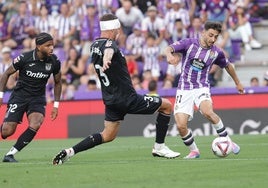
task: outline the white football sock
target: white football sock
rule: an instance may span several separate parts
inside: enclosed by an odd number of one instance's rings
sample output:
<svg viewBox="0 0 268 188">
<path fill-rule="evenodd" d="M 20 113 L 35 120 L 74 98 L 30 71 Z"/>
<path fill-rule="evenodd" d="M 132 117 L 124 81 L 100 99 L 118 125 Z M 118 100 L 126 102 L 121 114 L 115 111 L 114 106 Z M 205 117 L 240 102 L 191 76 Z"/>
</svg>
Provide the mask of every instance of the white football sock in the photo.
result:
<svg viewBox="0 0 268 188">
<path fill-rule="evenodd" d="M 155 143 L 154 146 L 155 149 L 157 150 L 161 149 L 164 145 L 164 143 L 160 144 L 159 143 Z"/>
<path fill-rule="evenodd" d="M 18 151 L 16 148 L 12 147 L 6 155 L 15 155 Z"/>
<path fill-rule="evenodd" d="M 70 149 L 65 149 L 66 153 L 67 151 L 67 156 L 71 157 L 74 156 L 75 153 L 74 152 L 73 148 L 68 148 Z"/>
</svg>

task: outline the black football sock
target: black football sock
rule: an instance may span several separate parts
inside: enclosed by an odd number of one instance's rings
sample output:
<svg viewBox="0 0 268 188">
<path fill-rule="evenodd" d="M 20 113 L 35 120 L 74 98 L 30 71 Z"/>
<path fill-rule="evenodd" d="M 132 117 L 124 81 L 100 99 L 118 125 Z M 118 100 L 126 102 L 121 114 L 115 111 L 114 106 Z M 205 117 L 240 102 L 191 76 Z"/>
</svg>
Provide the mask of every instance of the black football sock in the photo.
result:
<svg viewBox="0 0 268 188">
<path fill-rule="evenodd" d="M 161 113 L 159 113 L 157 117 L 156 124 L 156 137 L 155 142 L 159 144 L 161 144 L 165 142 L 165 138 L 167 133 L 168 128 L 170 119 L 170 115 L 165 114 Z"/>
<path fill-rule="evenodd" d="M 188 130 L 187 136 L 186 134 L 183 138 L 182 136 L 183 143 L 187 146 L 189 146 L 193 144 L 194 142 L 194 138 L 191 131 Z"/>
<path fill-rule="evenodd" d="M 20 151 L 31 142 L 36 134 L 37 131 L 29 127 L 29 128 L 24 131 L 20 136 L 14 146 L 14 148 L 15 148 L 19 151 Z"/>
<path fill-rule="evenodd" d="M 96 133 L 96 134 L 91 135 L 86 138 L 79 143 L 74 146 L 73 147 L 74 152 L 75 154 L 79 152 L 87 150 L 103 143 L 102 135 L 100 133 Z"/>
<path fill-rule="evenodd" d="M 219 136 L 222 137 L 226 137 L 228 134 L 225 128 L 226 127 L 222 127 L 221 129 L 216 130 Z"/>
</svg>

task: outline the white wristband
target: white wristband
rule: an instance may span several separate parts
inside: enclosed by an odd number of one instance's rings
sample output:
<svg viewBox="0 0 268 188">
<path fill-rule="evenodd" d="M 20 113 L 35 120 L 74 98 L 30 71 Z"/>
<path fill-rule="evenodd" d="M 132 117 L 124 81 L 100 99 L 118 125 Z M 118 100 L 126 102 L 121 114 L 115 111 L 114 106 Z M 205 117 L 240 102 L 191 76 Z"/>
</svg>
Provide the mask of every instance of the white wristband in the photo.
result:
<svg viewBox="0 0 268 188">
<path fill-rule="evenodd" d="M 4 94 L 4 92 L 0 92 L 0 98 L 3 98 Z"/>
<path fill-rule="evenodd" d="M 53 106 L 54 108 L 58 108 L 59 106 L 59 102 L 58 101 L 54 101 L 54 105 Z"/>
</svg>

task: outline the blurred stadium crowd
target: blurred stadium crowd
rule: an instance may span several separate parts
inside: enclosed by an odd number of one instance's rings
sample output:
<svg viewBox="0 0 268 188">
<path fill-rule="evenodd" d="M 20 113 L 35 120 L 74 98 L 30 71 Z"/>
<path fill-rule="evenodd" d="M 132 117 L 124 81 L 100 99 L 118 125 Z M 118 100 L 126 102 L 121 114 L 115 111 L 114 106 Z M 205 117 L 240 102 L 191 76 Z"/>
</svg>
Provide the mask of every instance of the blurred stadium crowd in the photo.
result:
<svg viewBox="0 0 268 188">
<path fill-rule="evenodd" d="M 100 89 L 100 84 L 90 60 L 89 48 L 93 40 L 100 35 L 99 18 L 106 13 L 114 13 L 122 23 L 122 33 L 118 45 L 125 54 L 130 75 L 136 90 L 148 90 L 150 84 L 162 89 L 168 89 L 176 86 L 180 71 L 180 64 L 173 66 L 168 65 L 163 54 L 163 49 L 171 43 L 189 37 L 200 37 L 204 22 L 208 20 L 218 21 L 222 23 L 224 29 L 217 41 L 216 45 L 224 50 L 227 55 L 234 63 L 237 55 L 233 46 L 233 41 L 239 41 L 247 52 L 262 47 L 261 43 L 255 39 L 252 22 L 257 22 L 261 19 L 266 19 L 267 12 L 262 3 L 268 3 L 268 1 L 238 0 L 150 0 L 146 1 L 140 0 L 18 0 L 0 0 L 0 49 L 1 53 L 0 70 L 0 76 L 12 62 L 13 58 L 25 51 L 35 48 L 34 40 L 36 35 L 41 32 L 49 32 L 54 38 L 55 47 L 54 52 L 62 62 L 62 81 L 63 85 L 62 100 L 68 100 L 73 99 L 74 93 L 78 91 L 90 92 Z M 222 73 L 216 65 L 210 72 L 211 87 L 216 87 Z M 51 79 L 47 86 L 47 101 L 53 100 L 53 84 Z M 17 75 L 13 75 L 8 82 L 6 91 L 11 91 L 15 85 Z"/>
</svg>

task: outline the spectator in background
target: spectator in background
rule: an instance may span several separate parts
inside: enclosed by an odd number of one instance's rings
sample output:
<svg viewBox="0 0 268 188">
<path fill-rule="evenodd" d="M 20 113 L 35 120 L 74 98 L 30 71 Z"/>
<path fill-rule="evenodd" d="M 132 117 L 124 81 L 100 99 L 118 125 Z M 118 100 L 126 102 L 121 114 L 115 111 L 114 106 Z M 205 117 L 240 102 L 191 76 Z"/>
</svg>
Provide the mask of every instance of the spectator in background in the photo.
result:
<svg viewBox="0 0 268 188">
<path fill-rule="evenodd" d="M 135 90 L 141 90 L 142 88 L 140 77 L 138 75 L 135 75 L 131 76 L 131 78 L 132 84 Z"/>
<path fill-rule="evenodd" d="M 11 39 L 5 42 L 5 45 L 11 48 L 23 47 L 24 51 L 29 50 L 34 48 L 35 47 L 31 46 L 32 42 L 32 38 L 35 37 L 34 19 L 27 9 L 27 5 L 26 1 L 21 1 L 20 0 L 17 14 L 13 15 L 11 19 L 10 20 L 8 27 L 8 33 L 11 37 Z"/>
<path fill-rule="evenodd" d="M 96 91 L 99 90 L 97 86 L 96 80 L 94 79 L 89 79 L 87 84 L 86 91 L 90 91 L 88 92 L 92 91 Z"/>
<path fill-rule="evenodd" d="M 139 23 L 134 24 L 133 33 L 128 36 L 126 40 L 126 48 L 129 52 L 133 54 L 135 60 L 140 61 L 141 61 L 142 56 L 142 52 L 143 46 L 145 42 L 145 39 L 143 35 L 142 34 L 141 28 Z"/>
<path fill-rule="evenodd" d="M 248 15 L 245 11 L 245 8 L 241 5 L 238 4 L 236 9 L 234 13 L 230 16 L 229 23 L 230 28 L 228 31 L 231 39 L 241 39 L 243 42 L 245 50 L 249 51 L 253 49 L 258 49 L 262 47 L 262 44 L 256 40 L 253 36 L 253 32 L 252 27 L 248 19 L 249 19 Z"/>
<path fill-rule="evenodd" d="M 75 88 L 79 88 L 78 87 L 80 83 L 80 78 L 82 74 L 83 74 L 85 70 L 85 66 L 84 62 L 80 59 L 80 55 L 75 48 L 73 48 L 73 47 L 69 49 L 68 56 L 67 60 L 63 62 L 61 69 L 63 79 L 66 79 L 67 83 L 70 84 L 74 85 Z"/>
<path fill-rule="evenodd" d="M 141 0 L 134 0 L 134 4 L 141 10 L 144 15 L 147 13 L 148 9 L 150 6 L 155 6 L 156 8 L 157 4 L 157 0 L 145 0 L 147 1 Z"/>
<path fill-rule="evenodd" d="M 91 63 L 87 65 L 86 73 L 81 76 L 80 79 L 80 85 L 83 87 L 87 85 L 88 80 L 93 80 L 94 78 L 95 82 L 96 80 L 97 86 L 100 90 L 101 86 L 100 81 L 98 78 L 98 76 L 94 68 L 94 64 L 92 63 Z"/>
<path fill-rule="evenodd" d="M 204 0 L 190 0 L 192 1 L 188 1 L 184 2 L 186 3 L 187 10 L 189 11 L 190 22 L 192 22 L 194 17 L 200 17 L 202 8 L 202 4 Z"/>
<path fill-rule="evenodd" d="M 230 0 L 205 0 L 202 5 L 202 11 L 201 16 L 203 20 L 203 23 L 207 21 L 207 20 L 212 21 L 216 21 L 222 23 L 223 25 L 227 25 L 229 16 L 230 14 Z"/>
<path fill-rule="evenodd" d="M 173 42 L 181 40 L 187 38 L 187 31 L 184 26 L 181 19 L 176 19 L 175 22 L 174 27 L 171 33 L 170 32 L 166 32 L 167 36 L 166 37 L 169 44 L 173 43 Z"/>
<path fill-rule="evenodd" d="M 171 1 L 172 0 L 157 0 L 157 4 L 158 14 L 161 18 L 164 18 L 168 10 L 171 9 L 172 6 Z"/>
<path fill-rule="evenodd" d="M 67 83 L 66 79 L 62 79 L 62 87 L 61 100 L 72 100 L 74 96 L 75 89 L 72 85 Z"/>
<path fill-rule="evenodd" d="M 216 87 L 218 83 L 218 80 L 219 82 L 222 78 L 222 74 L 223 72 L 222 70 L 218 65 L 214 64 L 213 63 L 211 70 L 209 71 L 208 78 L 211 87 Z"/>
<path fill-rule="evenodd" d="M 169 89 L 173 88 L 173 84 L 171 80 L 167 79 L 164 79 L 162 87 L 162 89 Z"/>
<path fill-rule="evenodd" d="M 70 3 L 71 7 L 70 5 L 70 15 L 72 15 L 73 16 L 75 20 L 76 26 L 75 38 L 78 40 L 80 40 L 81 23 L 81 21 L 87 14 L 87 10 L 86 3 L 84 3 L 84 0 L 75 0 Z"/>
<path fill-rule="evenodd" d="M 35 17 L 36 16 L 40 15 L 40 9 L 42 5 L 42 4 L 46 4 L 42 1 L 44 0 L 29 0 L 27 1 L 29 12 L 30 10 L 31 15 Z"/>
<path fill-rule="evenodd" d="M 100 30 L 99 19 L 97 11 L 96 5 L 92 3 L 86 5 L 87 10 L 86 14 L 82 20 L 81 22 L 81 26 L 80 37 L 82 48 L 82 60 L 86 62 L 89 58 L 90 54 L 90 47 L 93 40 L 100 36 Z"/>
<path fill-rule="evenodd" d="M 169 64 L 168 65 L 165 78 L 164 80 L 167 81 L 167 80 L 171 81 L 171 86 L 173 87 L 177 87 L 179 78 L 181 73 L 181 62 L 177 62 L 179 63 L 177 65 L 173 65 Z"/>
<path fill-rule="evenodd" d="M 229 57 L 233 56 L 232 47 L 231 39 L 227 28 L 225 24 L 224 26 L 223 24 L 222 31 L 219 35 L 217 41 L 215 43 L 216 46 L 222 49 L 225 54 L 226 57 L 231 58 Z"/>
<path fill-rule="evenodd" d="M 76 30 L 76 21 L 74 16 L 70 16 L 69 12 L 70 10 L 69 4 L 67 3 L 62 3 L 60 6 L 60 13 L 55 22 L 55 24 L 53 28 L 53 32 L 55 45 L 57 47 L 63 47 L 65 52 L 67 52 L 71 47 L 71 40 L 74 39 L 75 34 Z"/>
<path fill-rule="evenodd" d="M 10 1 L 5 1 L 2 6 L 1 11 L 3 11 L 6 15 L 6 21 L 8 21 L 9 22 L 12 16 L 18 13 L 17 12 L 17 11 L 20 4 L 20 2 L 19 4 L 20 0 L 8 0 Z"/>
<path fill-rule="evenodd" d="M 6 41 L 10 40 L 11 37 L 9 33 L 8 32 L 8 23 L 5 19 L 5 13 L 2 11 L 0 11 L 0 48 L 1 50 L 3 46 L 6 46 Z"/>
<path fill-rule="evenodd" d="M 148 94 L 146 95 L 153 96 L 159 96 L 158 91 L 158 82 L 154 80 L 151 80 L 148 85 Z"/>
<path fill-rule="evenodd" d="M 142 89 L 148 90 L 148 87 L 151 80 L 153 80 L 153 79 L 152 75 L 151 70 L 145 70 L 147 71 L 143 71 L 141 85 Z"/>
<path fill-rule="evenodd" d="M 35 25 L 34 23 L 35 28 L 35 32 L 38 33 L 44 32 L 48 33 L 52 33 L 52 28 L 54 21 L 52 17 L 48 13 L 48 9 L 46 5 L 44 4 L 42 4 L 40 8 L 40 15 L 36 16 L 35 19 Z"/>
<path fill-rule="evenodd" d="M 117 0 L 95 0 L 95 4 L 97 7 L 97 9 L 99 16 L 100 17 L 105 14 L 107 13 L 111 13 L 115 14 L 116 11 L 119 7 L 119 1 Z"/>
<path fill-rule="evenodd" d="M 139 75 L 138 67 L 137 63 L 134 58 L 134 55 L 130 52 L 127 51 L 125 54 L 125 57 L 127 65 L 128 71 L 130 75 L 131 76 L 135 75 Z"/>
<path fill-rule="evenodd" d="M 259 81 L 260 80 L 256 77 L 252 77 L 250 80 L 250 87 L 259 87 L 260 86 Z"/>
<path fill-rule="evenodd" d="M 2 75 L 12 63 L 13 62 L 13 58 L 11 56 L 11 49 L 8 47 L 3 47 L 1 51 L 0 69 L 0 77 L 1 79 Z M 10 91 L 15 87 L 17 78 L 17 73 L 13 73 L 9 78 L 6 85 L 5 91 Z"/>
<path fill-rule="evenodd" d="M 129 36 L 132 32 L 134 25 L 142 21 L 144 17 L 142 12 L 136 7 L 132 4 L 131 0 L 122 0 L 122 7 L 116 10 L 116 13 L 115 13 L 122 25 L 123 31 L 126 36 Z"/>
<path fill-rule="evenodd" d="M 147 15 L 143 20 L 141 24 L 141 28 L 144 36 L 146 39 L 148 35 L 151 35 L 155 37 L 156 41 L 155 40 L 157 47 L 158 45 L 160 49 L 164 49 L 168 44 L 166 40 L 165 39 L 165 34 L 166 30 L 164 20 L 158 16 L 157 12 L 157 8 L 154 6 L 150 6 L 147 11 Z M 163 54 L 162 50 L 161 53 L 162 54 Z"/>
<path fill-rule="evenodd" d="M 142 54 L 144 66 L 143 68 L 143 72 L 147 71 L 148 70 L 150 71 L 152 76 L 154 80 L 158 81 L 160 75 L 160 71 L 159 58 L 162 57 L 158 54 L 160 54 L 160 49 L 156 42 L 157 39 L 152 35 L 148 35 L 146 39 L 146 44 L 144 45 Z"/>
<path fill-rule="evenodd" d="M 200 38 L 201 34 L 203 30 L 203 25 L 202 20 L 199 16 L 195 16 L 193 19 L 191 24 L 187 31 L 189 39 L 190 38 Z"/>
<path fill-rule="evenodd" d="M 264 87 L 268 86 L 268 71 L 266 71 L 263 78 L 263 86 L 266 86 Z"/>
<path fill-rule="evenodd" d="M 174 32 L 175 25 L 175 21 L 178 19 L 180 19 L 182 23 L 184 29 L 186 29 L 190 26 L 190 22 L 189 11 L 183 8 L 183 0 L 171 0 L 172 6 L 172 7 L 167 13 L 165 16 L 164 21 L 165 19 L 165 25 L 167 28 L 167 33 L 168 31 L 170 35 L 171 34 Z"/>
</svg>

